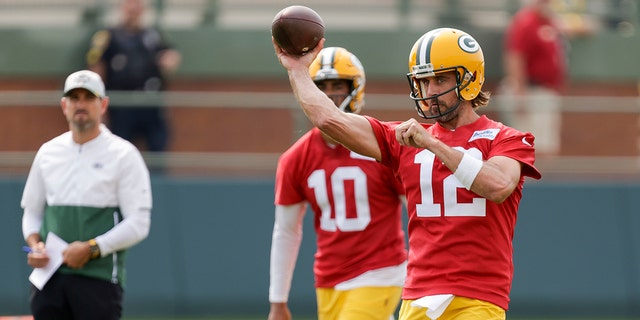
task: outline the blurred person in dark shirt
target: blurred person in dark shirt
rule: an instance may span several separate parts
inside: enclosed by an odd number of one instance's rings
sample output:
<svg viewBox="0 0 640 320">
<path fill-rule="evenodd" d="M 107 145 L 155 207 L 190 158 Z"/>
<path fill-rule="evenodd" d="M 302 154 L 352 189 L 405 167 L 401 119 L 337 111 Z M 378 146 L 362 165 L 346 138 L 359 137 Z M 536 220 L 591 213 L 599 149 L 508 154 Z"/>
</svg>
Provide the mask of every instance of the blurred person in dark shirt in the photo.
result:
<svg viewBox="0 0 640 320">
<path fill-rule="evenodd" d="M 119 24 L 113 27 L 100 30 L 93 35 L 90 49 L 87 54 L 87 63 L 90 69 L 101 75 L 108 91 L 128 91 L 147 94 L 143 103 L 129 104 L 114 99 L 109 110 L 109 124 L 112 132 L 132 142 L 139 138 L 145 139 L 147 151 L 159 152 L 167 150 L 170 136 L 170 132 L 162 102 L 158 93 L 166 89 L 168 76 L 176 71 L 181 62 L 181 54 L 169 44 L 157 28 L 146 26 L 143 20 L 147 7 L 146 0 L 121 0 L 119 4 L 120 18 Z"/>
</svg>

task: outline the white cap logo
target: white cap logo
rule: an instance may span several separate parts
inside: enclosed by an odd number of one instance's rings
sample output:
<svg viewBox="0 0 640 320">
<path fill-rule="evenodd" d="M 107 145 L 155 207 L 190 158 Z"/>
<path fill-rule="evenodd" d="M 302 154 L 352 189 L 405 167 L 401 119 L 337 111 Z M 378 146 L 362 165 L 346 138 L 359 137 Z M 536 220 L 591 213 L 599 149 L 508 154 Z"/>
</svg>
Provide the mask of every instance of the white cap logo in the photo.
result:
<svg viewBox="0 0 640 320">
<path fill-rule="evenodd" d="M 105 87 L 103 82 L 100 76 L 96 73 L 92 71 L 88 70 L 82 70 L 73 73 L 66 78 L 64 89 L 64 94 L 65 96 L 72 90 L 80 88 L 86 89 L 92 93 L 96 96 L 101 98 L 105 96 Z"/>
</svg>

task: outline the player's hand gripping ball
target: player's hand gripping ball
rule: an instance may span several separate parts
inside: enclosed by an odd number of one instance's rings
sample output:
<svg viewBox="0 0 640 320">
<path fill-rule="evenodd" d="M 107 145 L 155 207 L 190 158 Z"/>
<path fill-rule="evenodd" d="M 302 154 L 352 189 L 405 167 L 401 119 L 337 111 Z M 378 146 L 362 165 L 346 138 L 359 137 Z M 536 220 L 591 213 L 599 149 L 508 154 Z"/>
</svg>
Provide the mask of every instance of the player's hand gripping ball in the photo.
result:
<svg viewBox="0 0 640 320">
<path fill-rule="evenodd" d="M 325 27 L 322 18 L 313 10 L 305 6 L 298 5 L 294 5 L 285 8 L 276 14 L 272 22 L 271 33 L 279 47 L 289 54 L 302 55 L 316 47 L 319 42 L 324 36 Z"/>
</svg>

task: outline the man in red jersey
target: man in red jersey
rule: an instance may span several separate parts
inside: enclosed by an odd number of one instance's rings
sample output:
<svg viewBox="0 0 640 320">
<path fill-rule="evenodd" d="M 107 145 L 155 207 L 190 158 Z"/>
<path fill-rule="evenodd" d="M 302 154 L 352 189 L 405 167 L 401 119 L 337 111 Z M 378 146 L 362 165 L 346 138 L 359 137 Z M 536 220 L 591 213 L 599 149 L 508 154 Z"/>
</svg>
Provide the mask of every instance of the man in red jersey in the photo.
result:
<svg viewBox="0 0 640 320">
<path fill-rule="evenodd" d="M 287 69 L 290 82 L 297 99 L 307 116 L 319 130 L 358 154 L 371 157 L 394 170 L 402 182 L 406 193 L 409 218 L 409 258 L 400 314 L 400 320 L 435 319 L 484 319 L 506 319 L 513 273 L 512 240 L 525 177 L 539 179 L 541 175 L 534 165 L 535 154 L 533 134 L 524 133 L 479 115 L 475 110 L 489 103 L 489 94 L 481 90 L 484 79 L 484 58 L 480 47 L 473 37 L 463 31 L 449 28 L 439 28 L 426 33 L 416 41 L 410 52 L 408 80 L 419 116 L 435 120 L 435 124 L 422 124 L 413 119 L 403 122 L 383 122 L 370 117 L 337 111 L 330 100 L 317 88 L 309 74 L 308 66 L 324 44 L 324 38 L 316 49 L 303 56 L 289 56 L 274 43 L 274 48 L 280 63 Z"/>
<path fill-rule="evenodd" d="M 280 157 L 276 174 L 275 201 L 276 208 L 271 255 L 271 279 L 269 297 L 271 304 L 269 320 L 292 319 L 287 303 L 293 273 L 302 237 L 302 223 L 307 202 L 314 213 L 314 223 L 317 236 L 317 251 L 315 255 L 314 270 L 319 320 L 354 319 L 391 320 L 400 300 L 401 288 L 405 278 L 407 254 L 401 216 L 403 195 L 402 187 L 391 169 L 378 163 L 375 159 L 355 153 L 337 143 L 314 127 L 302 137 Z M 311 77 L 312 83 L 337 112 L 355 114 L 360 112 L 364 104 L 365 73 L 359 59 L 344 48 L 330 47 L 322 50 L 306 71 Z"/>
<path fill-rule="evenodd" d="M 567 77 L 566 42 L 559 16 L 555 14 L 551 7 L 550 0 L 528 0 L 525 6 L 520 9 L 513 17 L 505 33 L 503 61 L 505 75 L 500 87 L 500 92 L 504 97 L 503 116 L 506 123 L 534 133 L 537 139 L 537 151 L 547 154 L 556 154 L 560 151 L 561 103 L 560 95 L 564 89 Z"/>
</svg>

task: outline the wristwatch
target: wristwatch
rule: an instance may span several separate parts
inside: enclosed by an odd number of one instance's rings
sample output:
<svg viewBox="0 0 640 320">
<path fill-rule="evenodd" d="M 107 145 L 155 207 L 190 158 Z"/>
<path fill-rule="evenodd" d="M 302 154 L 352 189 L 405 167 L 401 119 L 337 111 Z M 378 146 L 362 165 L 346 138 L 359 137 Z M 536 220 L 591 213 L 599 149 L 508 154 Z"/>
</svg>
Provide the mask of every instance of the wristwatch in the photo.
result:
<svg viewBox="0 0 640 320">
<path fill-rule="evenodd" d="M 88 241 L 90 246 L 90 257 L 92 260 L 100 257 L 101 255 L 100 249 L 95 239 L 92 239 Z"/>
</svg>

